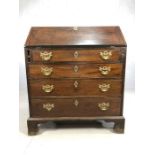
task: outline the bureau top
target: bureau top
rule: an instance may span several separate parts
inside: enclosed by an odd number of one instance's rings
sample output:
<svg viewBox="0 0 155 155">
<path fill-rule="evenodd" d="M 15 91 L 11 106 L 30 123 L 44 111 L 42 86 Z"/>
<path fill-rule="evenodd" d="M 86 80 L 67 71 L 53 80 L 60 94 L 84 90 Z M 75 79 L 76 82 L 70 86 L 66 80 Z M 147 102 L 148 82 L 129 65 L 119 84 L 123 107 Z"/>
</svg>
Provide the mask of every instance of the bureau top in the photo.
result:
<svg viewBox="0 0 155 155">
<path fill-rule="evenodd" d="M 34 46 L 89 46 L 93 45 L 100 46 L 110 46 L 108 45 L 115 46 L 126 46 L 126 43 L 123 36 L 121 31 L 119 27 L 117 26 L 113 27 L 32 27 L 27 38 L 25 45 L 25 47 Z"/>
</svg>

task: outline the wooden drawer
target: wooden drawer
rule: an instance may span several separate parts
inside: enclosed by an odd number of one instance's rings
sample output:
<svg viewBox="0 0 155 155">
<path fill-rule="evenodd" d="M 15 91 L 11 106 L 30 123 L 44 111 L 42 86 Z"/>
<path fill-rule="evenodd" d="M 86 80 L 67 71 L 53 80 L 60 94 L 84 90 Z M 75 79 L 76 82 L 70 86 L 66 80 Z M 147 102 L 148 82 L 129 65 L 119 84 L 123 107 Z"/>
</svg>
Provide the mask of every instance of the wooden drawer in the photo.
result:
<svg viewBox="0 0 155 155">
<path fill-rule="evenodd" d="M 121 100 L 120 98 L 110 99 L 106 99 L 101 97 L 99 98 L 94 98 L 90 97 L 92 98 L 63 98 L 43 99 L 32 99 L 31 104 L 31 113 L 32 117 L 78 117 L 97 116 L 116 116 L 120 115 L 121 111 Z"/>
<path fill-rule="evenodd" d="M 111 48 L 76 48 L 72 49 L 68 48 L 62 49 L 41 48 L 36 48 L 29 50 L 31 54 L 32 60 L 34 62 L 82 62 L 80 61 L 87 62 L 107 62 L 111 61 L 118 62 L 122 61 L 123 56 L 122 55 L 121 48 L 119 47 L 115 47 Z"/>
<path fill-rule="evenodd" d="M 101 77 L 106 78 L 110 78 L 108 77 L 115 78 L 121 78 L 122 76 L 122 64 L 74 64 L 76 65 L 70 64 L 53 65 L 47 64 L 48 65 L 40 64 L 29 64 L 28 66 L 28 70 L 29 78 L 56 78 L 61 77 L 59 78 L 66 77 L 77 77 L 94 78 Z"/>
<path fill-rule="evenodd" d="M 44 96 L 48 97 L 53 96 L 108 96 L 112 97 L 115 96 L 120 97 L 121 95 L 122 85 L 122 81 L 120 80 L 112 80 L 94 79 L 53 79 L 49 80 L 31 80 L 29 81 L 30 85 L 30 92 L 32 97 L 39 97 Z"/>
</svg>

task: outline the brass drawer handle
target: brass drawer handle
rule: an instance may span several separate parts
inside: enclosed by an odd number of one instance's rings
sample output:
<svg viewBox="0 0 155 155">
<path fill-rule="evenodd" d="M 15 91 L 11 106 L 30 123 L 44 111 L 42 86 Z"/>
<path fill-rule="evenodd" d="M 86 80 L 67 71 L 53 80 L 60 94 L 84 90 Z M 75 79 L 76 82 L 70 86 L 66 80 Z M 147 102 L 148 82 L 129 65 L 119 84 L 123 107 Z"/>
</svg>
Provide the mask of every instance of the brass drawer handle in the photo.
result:
<svg viewBox="0 0 155 155">
<path fill-rule="evenodd" d="M 47 61 L 50 60 L 53 55 L 52 56 L 52 52 L 51 52 L 43 51 L 45 52 L 40 52 L 40 56 L 43 61 Z"/>
<path fill-rule="evenodd" d="M 112 52 L 107 50 L 106 50 L 102 52 L 100 52 L 100 54 L 101 58 L 105 60 L 111 59 L 109 58 L 112 56 Z"/>
<path fill-rule="evenodd" d="M 54 104 L 46 103 L 44 104 L 43 105 L 43 109 L 47 109 L 45 110 L 50 111 L 55 107 Z"/>
<path fill-rule="evenodd" d="M 100 110 L 105 111 L 109 109 L 110 105 L 110 103 L 108 102 L 102 102 L 104 103 L 99 103 L 98 106 Z"/>
<path fill-rule="evenodd" d="M 99 84 L 99 89 L 103 92 L 105 92 L 109 90 L 110 88 L 110 84 L 102 83 L 104 84 Z"/>
<path fill-rule="evenodd" d="M 111 67 L 109 66 L 102 66 L 104 67 L 99 67 L 99 71 L 100 71 L 102 75 L 106 75 L 109 74 L 110 70 L 111 72 Z"/>
<path fill-rule="evenodd" d="M 54 85 L 42 85 L 42 90 L 47 93 L 49 93 L 53 91 L 54 87 Z"/>
<path fill-rule="evenodd" d="M 51 74 L 53 71 L 53 67 L 41 67 L 41 71 L 43 75 L 47 76 L 51 75 Z"/>
</svg>

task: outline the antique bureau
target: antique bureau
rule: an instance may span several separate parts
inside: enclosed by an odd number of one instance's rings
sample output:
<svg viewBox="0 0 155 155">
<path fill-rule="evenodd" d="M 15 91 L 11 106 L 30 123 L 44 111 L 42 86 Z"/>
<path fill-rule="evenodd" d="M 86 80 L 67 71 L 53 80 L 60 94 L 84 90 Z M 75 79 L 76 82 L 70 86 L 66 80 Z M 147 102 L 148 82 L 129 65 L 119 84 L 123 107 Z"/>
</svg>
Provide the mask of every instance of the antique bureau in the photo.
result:
<svg viewBox="0 0 155 155">
<path fill-rule="evenodd" d="M 27 79 L 29 103 L 30 117 L 27 121 L 28 129 L 28 134 L 31 135 L 36 134 L 38 130 L 38 124 L 45 123 L 49 121 L 59 122 L 64 121 L 69 121 L 73 122 L 78 121 L 95 121 L 114 122 L 113 131 L 117 133 L 124 133 L 124 124 L 125 120 L 123 116 L 123 102 L 124 86 L 126 51 L 127 46 L 121 31 L 119 27 L 115 26 L 116 27 L 32 27 L 25 44 L 25 55 Z"/>
</svg>

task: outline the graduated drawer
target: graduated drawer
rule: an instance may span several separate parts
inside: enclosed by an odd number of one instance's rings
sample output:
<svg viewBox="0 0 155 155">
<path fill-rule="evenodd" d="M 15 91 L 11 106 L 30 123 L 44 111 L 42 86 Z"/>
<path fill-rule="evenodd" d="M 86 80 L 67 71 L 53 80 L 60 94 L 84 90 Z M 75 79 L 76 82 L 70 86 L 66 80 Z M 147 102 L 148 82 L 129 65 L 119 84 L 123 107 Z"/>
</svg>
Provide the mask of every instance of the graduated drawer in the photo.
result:
<svg viewBox="0 0 155 155">
<path fill-rule="evenodd" d="M 75 64 L 77 65 L 71 64 L 63 64 L 55 65 L 57 64 L 52 65 L 48 64 L 29 64 L 28 67 L 28 74 L 29 78 L 49 78 L 54 77 L 52 78 L 58 77 L 62 78 L 63 77 L 83 77 L 90 78 L 103 77 L 121 78 L 122 76 L 122 71 L 123 65 L 121 64 Z"/>
<path fill-rule="evenodd" d="M 96 97 L 94 98 L 90 97 L 88 98 L 63 98 L 43 99 L 32 99 L 31 104 L 31 116 L 34 117 L 77 117 L 92 116 L 96 117 L 97 116 L 119 116 L 121 112 L 121 102 L 120 98 L 110 99 L 106 99 L 101 97 L 97 98 Z"/>
<path fill-rule="evenodd" d="M 41 97 L 60 96 L 97 96 L 108 96 L 113 97 L 111 96 L 116 96 L 120 97 L 121 95 L 122 85 L 122 81 L 120 80 L 112 80 L 94 79 L 50 79 L 52 80 L 47 79 L 45 80 L 31 80 L 29 81 L 29 85 L 31 96 L 32 97 Z"/>
<path fill-rule="evenodd" d="M 80 61 L 87 62 L 106 62 L 113 61 L 115 62 L 122 61 L 123 55 L 120 47 L 116 47 L 112 48 L 66 48 L 62 49 L 46 48 L 37 48 L 29 50 L 33 62 L 82 62 Z"/>
</svg>

